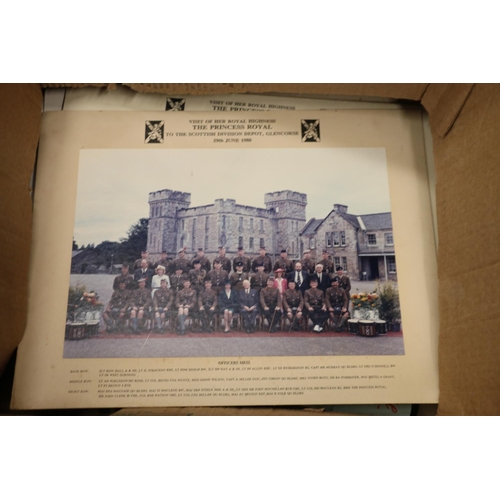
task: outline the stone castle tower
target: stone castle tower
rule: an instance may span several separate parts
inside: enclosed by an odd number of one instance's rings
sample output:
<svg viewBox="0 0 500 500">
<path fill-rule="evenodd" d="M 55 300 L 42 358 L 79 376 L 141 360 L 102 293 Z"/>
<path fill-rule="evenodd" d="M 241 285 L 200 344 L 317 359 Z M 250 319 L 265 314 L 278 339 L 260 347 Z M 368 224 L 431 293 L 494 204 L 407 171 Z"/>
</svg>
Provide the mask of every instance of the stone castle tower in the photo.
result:
<svg viewBox="0 0 500 500">
<path fill-rule="evenodd" d="M 266 246 L 267 252 L 272 255 L 278 255 L 281 249 L 286 249 L 290 256 L 296 258 L 300 255 L 299 234 L 306 221 L 307 195 L 289 190 L 265 193 L 265 209 L 237 204 L 234 199 L 216 199 L 213 204 L 190 208 L 191 194 L 167 189 L 149 193 L 150 215 L 148 237 L 148 251 L 153 259 L 158 257 L 163 248 L 173 256 L 181 247 L 186 247 L 188 253 L 195 253 L 198 247 L 204 248 L 207 257 L 212 258 L 217 254 L 219 245 L 225 246 L 228 254 L 235 254 L 239 246 L 244 247 L 247 255 L 251 257 L 257 255 L 261 245 Z"/>
</svg>

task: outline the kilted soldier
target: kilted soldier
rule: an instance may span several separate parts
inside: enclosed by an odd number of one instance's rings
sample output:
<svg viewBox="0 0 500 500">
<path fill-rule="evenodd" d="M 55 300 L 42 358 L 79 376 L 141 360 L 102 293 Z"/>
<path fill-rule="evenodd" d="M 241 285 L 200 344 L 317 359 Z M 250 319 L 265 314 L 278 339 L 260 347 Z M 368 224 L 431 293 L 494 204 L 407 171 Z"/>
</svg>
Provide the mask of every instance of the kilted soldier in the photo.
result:
<svg viewBox="0 0 500 500">
<path fill-rule="evenodd" d="M 264 271 L 268 274 L 270 274 L 272 269 L 272 264 L 271 259 L 270 257 L 266 255 L 266 249 L 265 247 L 261 247 L 259 251 L 259 256 L 254 259 L 252 263 L 252 271 L 256 272 L 257 268 L 261 263 L 264 267 Z"/>
<path fill-rule="evenodd" d="M 345 292 L 339 285 L 339 280 L 335 277 L 332 281 L 332 287 L 326 290 L 325 301 L 331 318 L 337 332 L 341 331 L 344 324 L 347 320 L 349 316 L 347 309 L 348 300 Z"/>
<path fill-rule="evenodd" d="M 269 278 L 269 274 L 264 272 L 264 264 L 260 263 L 257 268 L 257 272 L 251 276 L 250 282 L 251 284 L 251 288 L 256 290 L 259 292 L 267 286 L 267 279 Z"/>
<path fill-rule="evenodd" d="M 301 261 L 303 270 L 308 272 L 310 274 L 314 273 L 316 264 L 314 259 L 311 256 L 311 252 L 309 249 L 305 249 L 303 253 L 303 258 Z"/>
<path fill-rule="evenodd" d="M 153 300 L 153 308 L 155 317 L 156 327 L 160 333 L 164 327 L 166 317 L 171 314 L 172 310 L 172 306 L 174 302 L 174 297 L 172 292 L 168 287 L 167 279 L 163 278 L 160 283 L 160 289 L 155 290 Z"/>
<path fill-rule="evenodd" d="M 221 291 L 218 296 L 218 306 L 221 313 L 222 311 L 224 318 L 225 328 L 224 333 L 228 333 L 231 327 L 234 313 L 238 312 L 239 308 L 239 299 L 236 291 L 231 289 L 231 281 L 226 279 L 224 290 Z"/>
<path fill-rule="evenodd" d="M 183 283 L 183 288 L 177 294 L 175 300 L 175 304 L 178 310 L 178 334 L 185 335 L 186 328 L 185 327 L 185 322 L 189 315 L 193 316 L 193 311 L 195 307 L 196 303 L 196 294 L 195 290 L 191 289 L 191 281 L 186 277 Z"/>
<path fill-rule="evenodd" d="M 256 318 L 259 311 L 259 292 L 250 288 L 250 281 L 246 278 L 243 282 L 243 288 L 239 293 L 239 298 L 240 312 L 246 333 L 250 334 L 255 332 L 256 326 Z"/>
<path fill-rule="evenodd" d="M 151 304 L 151 291 L 146 288 L 146 278 L 142 278 L 138 280 L 138 288 L 132 292 L 129 303 L 130 315 L 130 319 L 133 332 L 137 332 L 139 330 L 144 330 L 146 321 L 149 317 L 149 312 Z"/>
<path fill-rule="evenodd" d="M 184 274 L 187 274 L 191 268 L 191 263 L 186 257 L 185 249 L 183 247 L 178 253 L 178 258 L 173 261 L 173 264 L 174 270 L 181 266 L 182 269 Z"/>
<path fill-rule="evenodd" d="M 243 290 L 243 281 L 249 279 L 249 274 L 244 272 L 243 273 L 243 268 L 244 264 L 239 260 L 236 264 L 236 272 L 232 273 L 230 277 L 232 288 L 234 290 L 237 292 Z"/>
<path fill-rule="evenodd" d="M 323 324 L 328 316 L 324 294 L 318 287 L 317 277 L 310 277 L 310 289 L 306 290 L 304 297 L 304 302 L 306 307 L 309 312 L 309 316 L 313 323 L 313 331 L 320 333 L 323 329 Z"/>
<path fill-rule="evenodd" d="M 281 268 L 283 271 L 283 276 L 285 276 L 290 272 L 293 270 L 293 262 L 289 259 L 287 257 L 287 253 L 286 249 L 282 249 L 284 250 L 281 250 L 280 257 L 276 259 L 275 263 L 273 267 L 273 271 L 277 271 L 276 270 Z"/>
<path fill-rule="evenodd" d="M 296 289 L 296 283 L 293 281 L 288 281 L 288 289 L 283 294 L 282 298 L 284 311 L 290 323 L 290 330 L 298 331 L 302 318 L 302 312 L 304 305 L 304 300 L 301 292 Z"/>
<path fill-rule="evenodd" d="M 150 267 L 148 262 L 146 259 L 142 259 L 141 263 L 140 268 L 136 269 L 134 273 L 134 279 L 137 284 L 140 279 L 145 279 L 145 287 L 151 290 L 151 282 L 154 275 L 154 270 Z"/>
<path fill-rule="evenodd" d="M 141 261 L 145 259 L 146 260 L 148 264 L 148 268 L 154 271 L 154 265 L 149 259 L 149 253 L 147 250 L 143 250 L 142 252 L 141 250 L 141 258 L 137 259 L 134 263 L 133 268 L 134 274 L 136 270 L 141 268 Z"/>
<path fill-rule="evenodd" d="M 118 289 L 114 291 L 106 309 L 103 314 L 103 318 L 106 325 L 106 330 L 110 332 L 118 327 L 122 327 L 125 321 L 127 308 L 130 298 L 132 292 L 126 288 L 127 282 L 123 280 L 118 284 Z"/>
<path fill-rule="evenodd" d="M 282 302 L 281 295 L 278 289 L 274 287 L 274 278 L 268 278 L 267 282 L 267 286 L 260 291 L 260 300 L 261 310 L 269 325 L 269 332 L 272 333 L 276 332 L 281 318 Z"/>
<path fill-rule="evenodd" d="M 342 266 L 338 266 L 336 269 L 338 281 L 339 281 L 339 287 L 343 289 L 344 289 L 345 292 L 347 297 L 347 304 L 346 309 L 349 310 L 351 284 L 350 280 L 348 276 L 344 274 L 344 271 Z"/>
<path fill-rule="evenodd" d="M 207 332 L 211 332 L 214 330 L 213 323 L 214 316 L 217 308 L 217 293 L 212 287 L 212 281 L 208 278 L 204 284 L 204 290 L 198 294 L 198 305 L 199 315 L 201 322 L 202 331 Z"/>
<path fill-rule="evenodd" d="M 193 260 L 191 264 L 194 269 L 194 260 L 199 260 L 201 264 L 201 269 L 206 271 L 207 274 L 211 269 L 211 265 L 209 259 L 205 257 L 203 248 L 198 248 L 197 255 Z"/>
<path fill-rule="evenodd" d="M 155 269 L 160 265 L 164 267 L 165 269 L 165 275 L 169 275 L 174 272 L 172 268 L 172 262 L 173 264 L 172 258 L 169 258 L 166 250 L 163 250 L 160 258 L 154 265 Z"/>
<path fill-rule="evenodd" d="M 221 264 L 221 269 L 227 272 L 228 274 L 231 273 L 231 267 L 232 267 L 230 259 L 226 257 L 226 251 L 224 247 L 220 245 L 219 250 L 219 256 L 215 259 L 214 260 L 214 269 L 215 267 L 215 260 L 219 260 Z"/>
<path fill-rule="evenodd" d="M 225 283 L 229 277 L 228 272 L 222 270 L 222 262 L 218 259 L 214 259 L 214 269 L 208 273 L 207 278 L 212 281 L 212 287 L 218 295 L 223 289 Z"/>
<path fill-rule="evenodd" d="M 135 289 L 136 285 L 134 281 L 134 277 L 129 273 L 129 265 L 125 263 L 122 266 L 122 267 L 119 275 L 114 278 L 113 285 L 113 290 L 118 290 L 120 282 L 125 282 L 127 289 L 131 290 Z"/>
<path fill-rule="evenodd" d="M 334 264 L 329 255 L 327 250 L 325 248 L 322 252 L 322 259 L 317 263 L 323 265 L 323 271 L 329 275 L 331 277 L 334 273 Z"/>
<path fill-rule="evenodd" d="M 238 262 L 242 262 L 243 264 L 243 272 L 245 273 L 249 273 L 251 269 L 251 260 L 247 257 L 244 255 L 244 251 L 243 247 L 239 246 L 237 251 L 237 255 L 233 260 L 233 269 L 235 273 L 237 271 L 236 267 Z"/>
<path fill-rule="evenodd" d="M 201 262 L 197 259 L 193 260 L 194 269 L 189 271 L 188 276 L 191 282 L 191 288 L 198 293 L 202 292 L 204 289 L 204 284 L 206 275 L 206 271 L 201 268 Z"/>
<path fill-rule="evenodd" d="M 183 287 L 184 280 L 187 278 L 187 275 L 183 273 L 183 270 L 180 264 L 175 270 L 175 274 L 171 275 L 170 278 L 171 289 L 173 292 L 175 296 L 179 290 L 180 291 Z"/>
</svg>

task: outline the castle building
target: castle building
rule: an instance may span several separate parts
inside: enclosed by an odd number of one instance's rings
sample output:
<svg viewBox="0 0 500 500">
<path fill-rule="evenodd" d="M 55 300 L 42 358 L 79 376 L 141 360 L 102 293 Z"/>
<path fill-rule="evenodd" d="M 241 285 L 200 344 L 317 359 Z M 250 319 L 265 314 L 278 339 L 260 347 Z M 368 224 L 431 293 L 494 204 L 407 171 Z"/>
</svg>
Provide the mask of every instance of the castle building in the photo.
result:
<svg viewBox="0 0 500 500">
<path fill-rule="evenodd" d="M 310 248 L 317 261 L 322 259 L 322 250 L 326 249 L 333 260 L 335 268 L 341 265 L 349 276 L 356 280 L 397 280 L 397 274 L 394 245 L 391 212 L 374 214 L 358 215 L 349 214 L 345 205 L 335 204 L 332 211 L 323 219 L 310 219 L 300 232 L 301 248 Z"/>
<path fill-rule="evenodd" d="M 264 197 L 265 208 L 254 207 L 237 204 L 234 199 L 217 199 L 210 205 L 190 207 L 192 194 L 164 189 L 149 194 L 150 215 L 148 233 L 148 251 L 153 259 L 159 257 L 163 248 L 172 255 L 185 246 L 187 253 L 195 254 L 198 248 L 204 248 L 206 256 L 211 260 L 217 255 L 219 246 L 225 246 L 228 255 L 236 254 L 238 246 L 243 247 L 247 256 L 254 257 L 258 255 L 260 246 L 265 246 L 268 254 L 275 257 L 285 248 L 291 258 L 300 258 L 300 239 L 299 234 L 306 221 L 307 195 L 289 190 L 266 193 Z"/>
</svg>

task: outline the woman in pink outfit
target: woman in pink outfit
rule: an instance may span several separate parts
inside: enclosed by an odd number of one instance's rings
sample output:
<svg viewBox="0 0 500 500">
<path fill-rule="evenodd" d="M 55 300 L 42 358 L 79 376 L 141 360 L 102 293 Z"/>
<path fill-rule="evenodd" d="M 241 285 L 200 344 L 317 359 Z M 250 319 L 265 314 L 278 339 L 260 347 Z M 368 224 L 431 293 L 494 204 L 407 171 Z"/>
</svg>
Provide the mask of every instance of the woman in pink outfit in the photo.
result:
<svg viewBox="0 0 500 500">
<path fill-rule="evenodd" d="M 279 268 L 278 269 L 274 271 L 275 277 L 273 287 L 278 289 L 280 292 L 280 294 L 283 294 L 286 289 L 287 291 L 287 279 L 283 278 L 283 269 Z"/>
</svg>

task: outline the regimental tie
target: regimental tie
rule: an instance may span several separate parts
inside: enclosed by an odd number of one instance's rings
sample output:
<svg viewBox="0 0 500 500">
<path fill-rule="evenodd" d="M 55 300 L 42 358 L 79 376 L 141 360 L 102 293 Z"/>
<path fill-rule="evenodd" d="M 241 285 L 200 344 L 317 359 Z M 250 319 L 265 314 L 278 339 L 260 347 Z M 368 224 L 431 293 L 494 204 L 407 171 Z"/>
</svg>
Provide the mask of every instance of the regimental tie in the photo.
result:
<svg viewBox="0 0 500 500">
<path fill-rule="evenodd" d="M 301 278 L 300 273 L 298 273 L 297 278 L 297 287 L 300 288 L 301 284 Z"/>
</svg>

